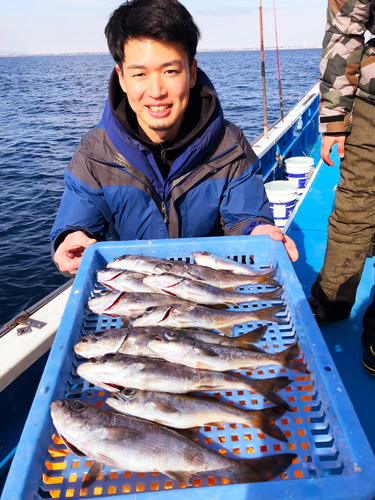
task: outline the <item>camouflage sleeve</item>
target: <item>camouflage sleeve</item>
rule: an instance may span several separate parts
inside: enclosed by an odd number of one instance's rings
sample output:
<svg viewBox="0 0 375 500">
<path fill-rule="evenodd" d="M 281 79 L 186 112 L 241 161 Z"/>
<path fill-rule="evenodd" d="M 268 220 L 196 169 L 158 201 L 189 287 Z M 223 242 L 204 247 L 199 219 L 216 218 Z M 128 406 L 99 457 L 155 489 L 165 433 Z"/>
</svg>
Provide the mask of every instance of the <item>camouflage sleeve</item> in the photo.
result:
<svg viewBox="0 0 375 500">
<path fill-rule="evenodd" d="M 320 65 L 320 75 L 319 79 L 321 99 L 320 104 L 320 133 L 345 133 L 350 131 L 351 123 L 351 114 L 354 97 L 358 87 L 359 69 L 364 49 L 364 35 L 366 31 L 370 13 L 370 0 L 328 0 L 326 32 L 323 41 L 323 47 Z"/>
</svg>

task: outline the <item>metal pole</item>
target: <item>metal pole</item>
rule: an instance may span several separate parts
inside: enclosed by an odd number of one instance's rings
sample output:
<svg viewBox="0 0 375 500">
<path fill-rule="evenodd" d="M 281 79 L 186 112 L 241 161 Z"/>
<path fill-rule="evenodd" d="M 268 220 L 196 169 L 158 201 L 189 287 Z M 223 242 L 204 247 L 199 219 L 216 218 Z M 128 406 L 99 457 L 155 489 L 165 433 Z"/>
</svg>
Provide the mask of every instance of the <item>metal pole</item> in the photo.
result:
<svg viewBox="0 0 375 500">
<path fill-rule="evenodd" d="M 276 44 L 277 60 L 278 69 L 279 89 L 280 109 L 282 122 L 284 117 L 283 112 L 283 102 L 282 93 L 281 78 L 280 71 L 279 54 L 278 45 L 277 30 L 276 11 L 275 0 L 274 1 L 274 9 L 275 29 Z"/>
<path fill-rule="evenodd" d="M 264 125 L 264 135 L 265 139 L 268 139 L 268 135 L 267 112 L 266 90 L 265 69 L 264 54 L 263 31 L 263 27 L 262 4 L 262 0 L 259 0 L 259 7 L 260 29 L 260 36 L 261 58 L 261 65 L 262 79 L 263 99 L 263 103 Z"/>
</svg>

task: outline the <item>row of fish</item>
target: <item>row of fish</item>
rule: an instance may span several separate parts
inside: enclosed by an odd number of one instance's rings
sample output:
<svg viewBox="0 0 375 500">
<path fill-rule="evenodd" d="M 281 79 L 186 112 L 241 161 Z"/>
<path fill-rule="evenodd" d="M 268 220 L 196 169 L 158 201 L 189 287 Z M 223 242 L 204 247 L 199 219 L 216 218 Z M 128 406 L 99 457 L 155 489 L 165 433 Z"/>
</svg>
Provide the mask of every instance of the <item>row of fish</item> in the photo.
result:
<svg viewBox="0 0 375 500">
<path fill-rule="evenodd" d="M 98 272 L 97 278 L 100 283 L 115 290 L 89 300 L 88 307 L 98 314 L 130 317 L 134 320 L 131 327 L 95 333 L 82 337 L 74 348 L 76 354 L 90 359 L 76 368 L 78 375 L 93 384 L 111 392 L 105 402 L 119 414 L 78 401 L 58 400 L 50 405 L 53 422 L 62 439 L 73 453 L 94 458 L 96 464 L 106 465 L 117 469 L 144 472 L 159 471 L 189 487 L 191 475 L 224 477 L 234 483 L 265 481 L 277 476 L 289 467 L 297 455 L 288 453 L 248 460 L 229 459 L 179 434 L 175 429 L 188 429 L 205 425 L 216 426 L 229 422 L 246 424 L 284 442 L 288 440 L 275 422 L 291 407 L 276 392 L 288 386 L 292 381 L 286 376 L 266 379 L 237 376 L 227 372 L 233 370 L 252 370 L 273 365 L 286 367 L 302 373 L 308 373 L 306 366 L 295 359 L 299 354 L 299 344 L 293 344 L 280 353 L 271 354 L 254 345 L 264 336 L 267 327 L 263 326 L 238 337 L 230 337 L 235 324 L 258 320 L 286 323 L 276 315 L 285 304 L 246 311 L 231 311 L 220 309 L 225 306 L 274 299 L 283 291 L 280 285 L 271 278 L 276 269 L 256 272 L 249 267 L 207 252 L 193 252 L 194 265 L 141 256 L 124 256 L 107 265 L 107 270 Z M 244 410 L 210 398 L 188 394 L 200 391 L 229 391 L 247 390 L 261 395 L 278 406 L 260 410 Z M 261 293 L 245 293 L 233 291 L 238 287 L 259 284 L 275 289 Z M 97 471 L 89 473 L 90 481 L 96 477 Z M 227 337 L 211 331 L 216 329 Z"/>
</svg>

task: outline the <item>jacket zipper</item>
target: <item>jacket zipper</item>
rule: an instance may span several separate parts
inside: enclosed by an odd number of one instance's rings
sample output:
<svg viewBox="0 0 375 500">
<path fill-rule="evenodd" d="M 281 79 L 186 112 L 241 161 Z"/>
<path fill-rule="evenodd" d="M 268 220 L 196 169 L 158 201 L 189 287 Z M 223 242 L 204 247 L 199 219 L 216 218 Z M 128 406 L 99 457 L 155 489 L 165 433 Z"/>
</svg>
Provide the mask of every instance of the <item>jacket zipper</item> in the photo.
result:
<svg viewBox="0 0 375 500">
<path fill-rule="evenodd" d="M 168 213 L 167 206 L 164 200 L 162 200 L 161 203 L 161 211 L 163 215 L 163 219 L 165 224 L 167 225 L 169 221 L 168 220 Z"/>
</svg>

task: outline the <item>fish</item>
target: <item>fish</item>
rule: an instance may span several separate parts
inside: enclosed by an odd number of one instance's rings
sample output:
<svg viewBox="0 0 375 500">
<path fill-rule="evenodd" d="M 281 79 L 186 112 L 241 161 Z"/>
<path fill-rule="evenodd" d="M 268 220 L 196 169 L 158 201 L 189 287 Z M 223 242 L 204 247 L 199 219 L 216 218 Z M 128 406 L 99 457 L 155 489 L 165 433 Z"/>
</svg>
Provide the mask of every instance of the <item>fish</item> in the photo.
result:
<svg viewBox="0 0 375 500">
<path fill-rule="evenodd" d="M 140 356 L 132 356 L 121 354 L 108 354 L 99 358 L 93 358 L 77 367 L 77 374 L 84 379 L 97 386 L 115 393 L 127 387 L 136 389 L 183 394 L 196 391 L 249 390 L 261 395 L 265 398 L 277 405 L 291 411 L 289 404 L 273 391 L 282 389 L 291 383 L 291 379 L 285 376 L 264 379 L 244 378 L 231 374 L 191 368 L 181 365 L 168 362 L 158 358 L 152 358 Z"/>
<path fill-rule="evenodd" d="M 299 354 L 300 349 L 298 343 L 293 344 L 284 350 L 275 354 L 268 353 L 263 350 L 251 350 L 205 343 L 201 341 L 195 341 L 180 337 L 177 335 L 171 336 L 168 334 L 164 335 L 158 335 L 148 342 L 147 347 L 160 357 L 167 361 L 184 365 L 193 368 L 210 370 L 222 372 L 234 370 L 255 370 L 270 366 L 280 366 L 294 370 L 301 373 L 309 373 L 304 363 L 294 360 Z"/>
<path fill-rule="evenodd" d="M 204 306 L 190 305 L 180 305 L 155 308 L 148 313 L 141 316 L 133 322 L 133 326 L 149 326 L 153 325 L 158 326 L 182 328 L 201 328 L 211 330 L 217 330 L 228 336 L 231 336 L 235 325 L 241 324 L 253 321 L 260 321 L 275 322 L 279 324 L 288 324 L 284 319 L 275 316 L 280 310 L 284 308 L 284 305 L 273 306 L 262 309 L 257 309 L 237 311 L 225 311 L 213 309 Z"/>
<path fill-rule="evenodd" d="M 107 405 L 119 412 L 146 419 L 170 427 L 180 429 L 186 429 L 204 426 L 222 426 L 226 423 L 238 423 L 248 425 L 268 435 L 284 442 L 289 442 L 280 428 L 272 423 L 285 414 L 285 409 L 275 407 L 259 410 L 249 410 L 230 405 L 210 397 L 205 397 L 138 390 L 130 388 L 126 388 L 119 392 L 113 393 L 106 400 Z"/>
<path fill-rule="evenodd" d="M 170 262 L 166 259 L 158 258 L 149 256 L 133 255 L 124 255 L 114 259 L 113 261 L 107 264 L 107 269 L 115 268 L 116 269 L 126 270 L 138 272 L 146 274 L 154 274 L 154 269 L 157 265 L 161 265 Z"/>
<path fill-rule="evenodd" d="M 103 315 L 113 317 L 119 317 L 124 316 L 135 317 L 145 313 L 146 310 L 153 307 L 177 304 L 187 304 L 185 300 L 170 295 L 166 295 L 155 293 L 147 293 L 129 292 L 111 291 L 93 298 L 88 301 L 87 306 L 91 311 L 99 315 Z"/>
<path fill-rule="evenodd" d="M 264 301 L 274 299 L 283 292 L 282 288 L 267 292 L 259 293 L 245 293 L 226 290 L 219 288 L 187 278 L 181 277 L 171 274 L 150 275 L 143 279 L 143 283 L 156 291 L 161 291 L 188 301 L 204 305 L 215 305 L 222 304 L 238 306 L 239 304 L 257 301 Z"/>
<path fill-rule="evenodd" d="M 103 330 L 82 336 L 73 348 L 76 354 L 85 358 L 99 357 L 109 353 L 119 353 L 133 355 L 138 355 L 152 357 L 159 357 L 147 346 L 148 342 L 158 335 L 164 335 L 168 338 L 172 338 L 178 335 L 181 338 L 192 340 L 201 340 L 205 342 L 228 346 L 239 347 L 244 349 L 261 350 L 252 343 L 260 341 L 267 330 L 267 326 L 262 326 L 252 331 L 237 337 L 229 337 L 217 334 L 209 331 L 168 328 L 150 326 L 152 327 L 131 327 L 127 328 Z"/>
<path fill-rule="evenodd" d="M 110 289 L 125 292 L 156 293 L 155 291 L 143 283 L 143 280 L 147 275 L 143 273 L 112 268 L 104 270 L 99 270 L 97 273 L 97 281 L 101 284 Z"/>
<path fill-rule="evenodd" d="M 190 481 L 193 475 L 224 477 L 234 484 L 266 481 L 277 476 L 286 470 L 297 457 L 295 453 L 278 453 L 273 455 L 251 459 L 232 459 L 190 440 L 174 431 L 153 422 L 109 411 L 79 400 L 60 400 L 51 402 L 50 410 L 53 423 L 60 437 L 72 453 L 82 457 L 86 456 L 112 469 L 146 473 L 157 472 L 164 474 L 186 486 L 192 486 Z"/>
<path fill-rule="evenodd" d="M 279 288 L 280 284 L 275 280 L 269 278 L 274 275 L 276 268 L 272 268 L 267 274 L 253 276 L 237 275 L 228 271 L 224 271 L 216 270 L 206 266 L 193 264 L 182 263 L 182 262 L 171 261 L 164 264 L 161 264 L 155 267 L 152 274 L 170 273 L 179 276 L 185 277 L 223 289 L 235 289 L 241 286 L 252 285 L 257 285 L 261 284 L 267 286 Z"/>
<path fill-rule="evenodd" d="M 213 268 L 213 269 L 230 271 L 236 274 L 253 276 L 257 276 L 270 273 L 271 269 L 269 268 L 265 270 L 255 270 L 244 264 L 239 263 L 233 260 L 210 252 L 204 251 L 198 251 L 191 254 L 196 264 L 205 266 Z M 277 268 L 273 268 L 273 272 L 275 272 Z"/>
</svg>

